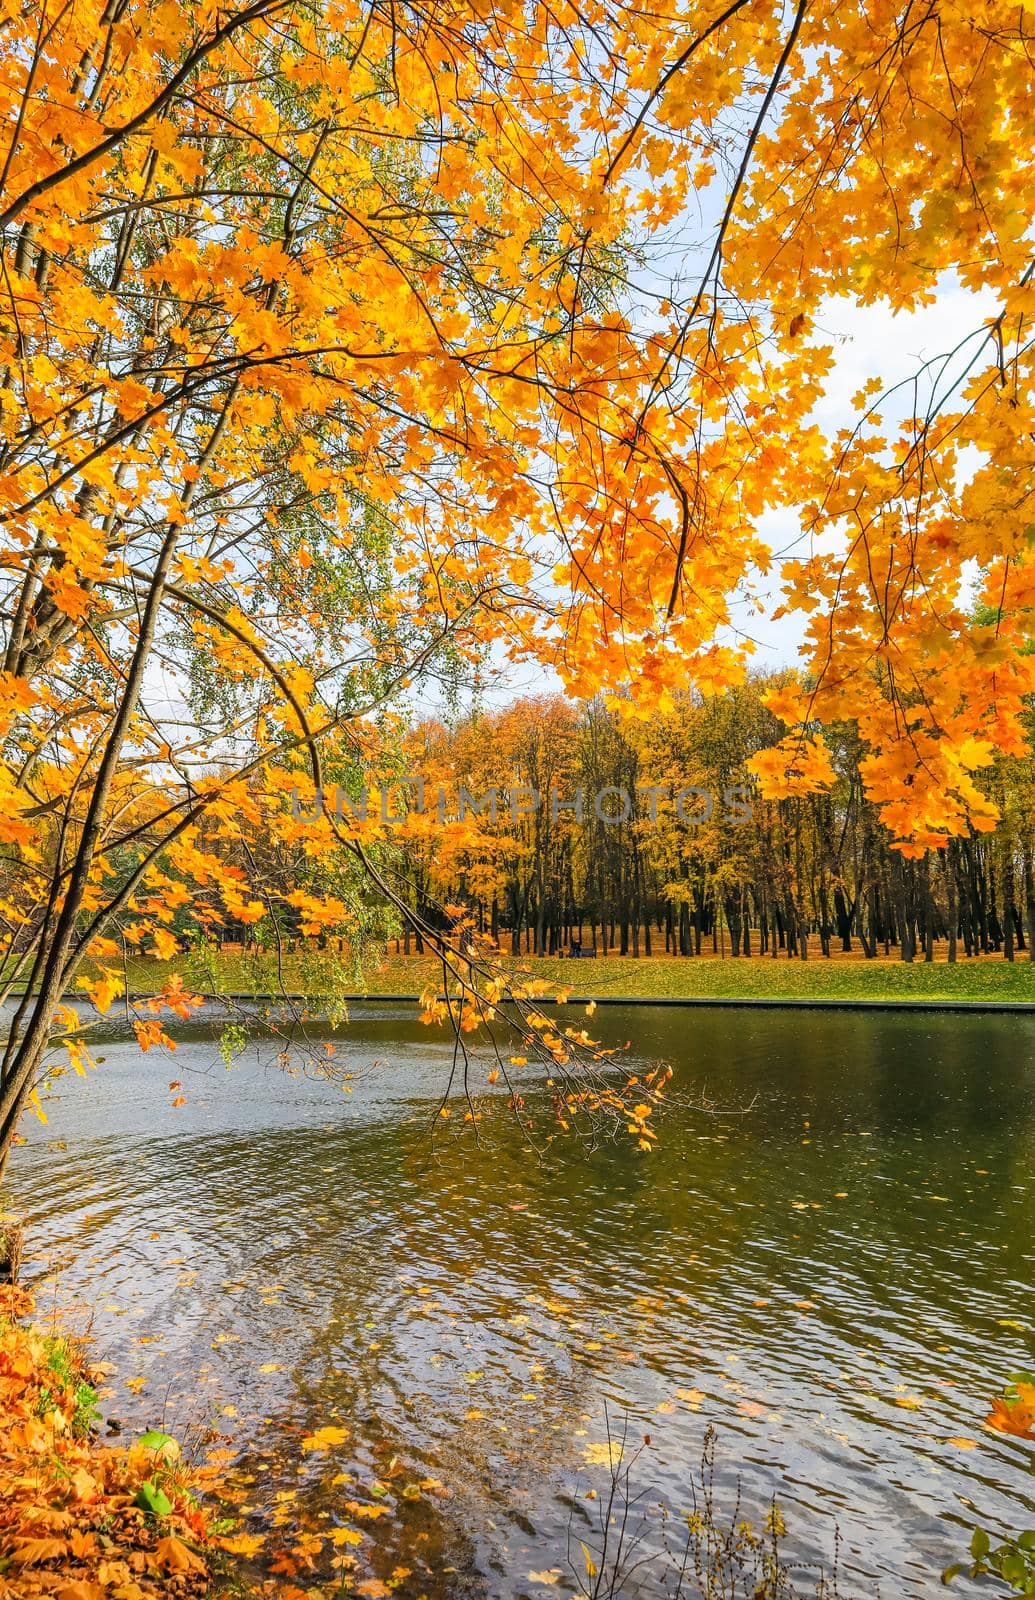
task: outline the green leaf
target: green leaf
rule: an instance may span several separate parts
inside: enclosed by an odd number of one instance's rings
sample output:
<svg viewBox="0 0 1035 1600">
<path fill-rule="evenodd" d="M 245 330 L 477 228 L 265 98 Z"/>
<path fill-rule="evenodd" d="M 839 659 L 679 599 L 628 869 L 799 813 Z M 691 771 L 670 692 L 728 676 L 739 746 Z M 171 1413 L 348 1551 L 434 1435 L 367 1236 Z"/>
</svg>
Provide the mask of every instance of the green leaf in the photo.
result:
<svg viewBox="0 0 1035 1600">
<path fill-rule="evenodd" d="M 982 1561 L 988 1556 L 991 1546 L 990 1538 L 984 1530 L 975 1529 L 970 1545 L 971 1553 L 975 1560 Z"/>
<path fill-rule="evenodd" d="M 999 1564 L 1000 1573 L 1004 1579 L 1019 1589 L 1024 1583 L 1027 1575 L 1025 1562 L 1019 1554 L 1009 1553 L 1003 1556 Z"/>
<path fill-rule="evenodd" d="M 144 1481 L 138 1490 L 133 1503 L 146 1512 L 157 1517 L 166 1517 L 173 1511 L 172 1503 L 164 1493 L 154 1482 Z"/>
<path fill-rule="evenodd" d="M 172 1436 L 159 1430 L 150 1430 L 141 1437 L 139 1442 L 145 1449 L 164 1451 L 167 1446 L 176 1442 Z"/>
</svg>

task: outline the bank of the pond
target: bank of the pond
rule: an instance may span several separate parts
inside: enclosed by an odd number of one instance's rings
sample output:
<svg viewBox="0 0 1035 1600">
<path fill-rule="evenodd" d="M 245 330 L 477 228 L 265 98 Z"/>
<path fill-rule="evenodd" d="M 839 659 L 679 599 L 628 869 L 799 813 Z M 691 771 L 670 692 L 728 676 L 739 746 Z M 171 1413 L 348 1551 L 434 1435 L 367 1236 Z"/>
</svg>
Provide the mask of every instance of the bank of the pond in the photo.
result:
<svg viewBox="0 0 1035 1600">
<path fill-rule="evenodd" d="M 905 1007 L 1035 1009 L 1035 964 L 1023 958 L 1011 963 L 993 955 L 952 964 L 945 961 L 904 963 L 880 957 L 872 961 L 841 954 L 802 961 L 755 956 L 738 958 L 602 957 L 590 960 L 504 958 L 501 965 L 521 978 L 534 977 L 573 990 L 571 1003 L 770 1005 L 793 1003 L 818 1008 L 851 1004 Z M 131 993 L 155 993 L 176 972 L 197 992 L 256 999 L 277 987 L 262 961 L 244 952 L 230 950 L 201 970 L 184 956 L 166 964 L 137 958 L 126 968 Z M 338 995 L 410 1003 L 426 990 L 441 984 L 441 965 L 429 957 L 390 955 L 379 960 L 370 956 L 358 970 L 345 957 L 336 973 L 328 969 Z M 287 956 L 279 977 L 287 993 L 304 990 L 299 959 Z"/>
<path fill-rule="evenodd" d="M 147 1432 L 128 1445 L 106 1445 L 98 1436 L 98 1390 L 105 1378 L 80 1341 L 66 1337 L 59 1327 L 34 1324 L 32 1294 L 13 1283 L 0 1285 L 0 1592 L 26 1597 L 54 1596 L 56 1600 L 178 1600 L 209 1593 L 217 1576 L 227 1577 L 234 1540 L 217 1534 L 199 1499 L 203 1476 L 182 1466 L 178 1442 L 162 1431 Z"/>
<path fill-rule="evenodd" d="M 588 994 L 559 997 L 553 995 L 537 996 L 537 1006 L 627 1006 L 651 1008 L 696 1008 L 738 1010 L 866 1011 L 1035 1014 L 1035 1001 L 956 1000 L 952 999 L 806 999 L 794 997 L 770 998 L 621 996 Z M 312 997 L 300 993 L 234 992 L 221 990 L 210 992 L 198 991 L 198 997 L 209 1002 L 221 1001 L 250 1006 L 310 1003 Z M 347 1005 L 380 1004 L 414 1005 L 420 1002 L 417 993 L 394 994 L 366 991 L 339 996 Z M 153 999 L 155 990 L 130 991 L 128 998 L 132 1003 Z"/>
</svg>

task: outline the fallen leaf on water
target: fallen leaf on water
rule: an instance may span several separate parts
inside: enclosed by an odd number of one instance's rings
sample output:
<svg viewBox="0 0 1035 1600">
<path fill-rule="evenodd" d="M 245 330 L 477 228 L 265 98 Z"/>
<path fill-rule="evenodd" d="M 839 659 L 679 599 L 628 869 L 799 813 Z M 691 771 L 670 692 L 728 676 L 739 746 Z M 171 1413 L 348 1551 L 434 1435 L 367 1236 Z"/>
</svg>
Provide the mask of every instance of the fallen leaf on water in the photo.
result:
<svg viewBox="0 0 1035 1600">
<path fill-rule="evenodd" d="M 333 1425 L 329 1425 L 315 1431 L 301 1441 L 302 1452 L 324 1451 L 328 1450 L 347 1441 L 350 1435 L 347 1428 Z"/>
<path fill-rule="evenodd" d="M 253 1557 L 261 1550 L 265 1543 L 265 1536 L 261 1534 L 253 1534 L 242 1533 L 220 1539 L 221 1548 L 229 1553 L 247 1557 Z"/>
<path fill-rule="evenodd" d="M 389 1508 L 384 1506 L 370 1505 L 354 1501 L 348 1501 L 345 1508 L 357 1517 L 363 1519 L 373 1520 L 390 1514 Z"/>
<path fill-rule="evenodd" d="M 563 1575 L 562 1569 L 547 1569 L 545 1570 L 528 1572 L 527 1581 L 536 1585 L 555 1586 Z"/>
<path fill-rule="evenodd" d="M 986 1419 L 986 1426 L 996 1431 L 1024 1439 L 1035 1439 L 1035 1384 L 1022 1380 L 1013 1383 L 1004 1397 L 992 1400 L 992 1411 Z"/>
</svg>

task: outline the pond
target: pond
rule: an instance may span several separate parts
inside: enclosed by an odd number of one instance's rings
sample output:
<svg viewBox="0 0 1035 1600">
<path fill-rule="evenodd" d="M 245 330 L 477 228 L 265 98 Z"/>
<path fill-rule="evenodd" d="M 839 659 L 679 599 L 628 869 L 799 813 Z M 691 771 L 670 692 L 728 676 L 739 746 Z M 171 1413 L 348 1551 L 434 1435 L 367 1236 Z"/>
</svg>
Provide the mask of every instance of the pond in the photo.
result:
<svg viewBox="0 0 1035 1600">
<path fill-rule="evenodd" d="M 356 1072 L 353 1090 L 278 1067 L 271 1049 L 252 1044 L 228 1071 L 219 1053 L 220 1019 L 210 1011 L 176 1027 L 176 1055 L 143 1054 L 113 1026 L 95 1044 L 104 1061 L 90 1080 L 64 1079 L 12 1162 L 8 1186 L 31 1222 L 27 1280 L 38 1279 L 40 1313 L 56 1307 L 92 1334 L 94 1354 L 116 1366 L 104 1407 L 126 1433 L 162 1423 L 202 1454 L 223 1445 L 250 1528 L 274 1528 L 273 1549 L 345 1524 L 363 1531 L 359 1573 L 393 1583 L 401 1596 L 543 1596 L 576 1584 L 622 1439 L 645 1528 L 644 1563 L 622 1592 L 647 1594 L 668 1581 L 660 1540 L 676 1541 L 709 1425 L 715 1425 L 717 1508 L 761 1523 L 777 1494 L 792 1557 L 831 1563 L 837 1530 L 842 1593 L 935 1596 L 942 1567 L 964 1555 L 971 1529 L 1032 1526 L 1035 1489 L 1030 1446 L 982 1429 L 989 1402 L 1011 1372 L 1035 1362 L 1035 1019 L 1015 1016 L 608 1008 L 592 1020 L 601 1037 L 674 1065 L 673 1097 L 652 1156 L 624 1144 L 531 1157 L 504 1116 L 484 1143 L 429 1132 L 448 1069 L 451 1043 L 399 1005 L 363 1003 L 336 1037 L 337 1056 Z M 302 1439 L 327 1426 L 349 1430 L 325 1451 L 301 1450 Z M 316 1556 L 301 1585 L 327 1580 Z M 985 1594 L 961 1578 L 949 1592 Z"/>
</svg>

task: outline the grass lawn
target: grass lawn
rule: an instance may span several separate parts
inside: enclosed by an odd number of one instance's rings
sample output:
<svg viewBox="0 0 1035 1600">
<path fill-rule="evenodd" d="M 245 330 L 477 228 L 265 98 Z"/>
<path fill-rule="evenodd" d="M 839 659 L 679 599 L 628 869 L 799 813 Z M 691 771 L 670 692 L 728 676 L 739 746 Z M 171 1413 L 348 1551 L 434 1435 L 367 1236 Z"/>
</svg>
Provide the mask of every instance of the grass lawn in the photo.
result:
<svg viewBox="0 0 1035 1600">
<path fill-rule="evenodd" d="M 737 999 L 742 998 L 1016 1001 L 1035 1003 L 1035 966 L 1023 952 L 1013 965 L 994 955 L 950 965 L 942 959 L 929 964 L 880 957 L 873 961 L 841 954 L 826 960 L 816 952 L 807 961 L 757 956 L 722 960 L 709 955 L 687 958 L 658 956 L 639 960 L 617 957 L 578 961 L 556 958 L 505 960 L 506 967 L 572 987 L 574 995 L 590 997 Z M 389 955 L 380 962 L 370 958 L 359 981 L 349 978 L 346 985 L 353 994 L 415 996 L 438 979 L 441 970 L 432 959 Z M 256 975 L 247 957 L 229 951 L 220 958 L 217 988 L 222 992 L 254 992 Z M 133 992 L 159 989 L 170 972 L 183 969 L 185 962 L 131 961 L 128 977 Z M 288 991 L 298 983 L 290 957 L 284 974 Z"/>
</svg>

